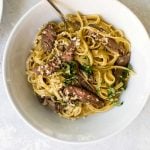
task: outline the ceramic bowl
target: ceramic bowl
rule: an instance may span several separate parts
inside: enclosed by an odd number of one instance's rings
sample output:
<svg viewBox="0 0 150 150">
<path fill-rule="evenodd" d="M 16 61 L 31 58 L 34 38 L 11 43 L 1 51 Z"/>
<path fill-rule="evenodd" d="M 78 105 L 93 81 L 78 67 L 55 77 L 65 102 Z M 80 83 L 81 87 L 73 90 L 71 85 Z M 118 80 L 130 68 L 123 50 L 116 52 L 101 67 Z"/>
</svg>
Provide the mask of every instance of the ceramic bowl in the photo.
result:
<svg viewBox="0 0 150 150">
<path fill-rule="evenodd" d="M 83 119 L 72 121 L 61 118 L 56 114 L 47 109 L 41 105 L 34 94 L 31 86 L 27 81 L 27 77 L 25 71 L 26 60 L 32 45 L 33 41 L 38 30 L 42 25 L 52 20 L 59 21 L 60 19 L 56 11 L 48 4 L 46 0 L 42 0 L 27 12 L 19 21 L 14 28 L 9 38 L 5 49 L 3 61 L 3 77 L 6 90 L 11 102 L 15 107 L 17 111 L 28 124 L 33 128 L 52 139 L 74 143 L 87 142 L 91 142 L 104 139 L 117 133 L 129 125 L 142 110 L 148 98 L 150 90 L 150 53 L 149 38 L 145 29 L 141 23 L 133 13 L 121 3 L 115 0 L 88 0 L 84 1 L 78 0 L 63 0 L 57 1 L 57 5 L 65 14 L 79 11 L 85 14 L 99 14 L 106 20 L 117 28 L 122 29 L 131 43 L 131 50 L 132 54 L 131 59 L 131 63 L 134 69 L 135 73 L 129 81 L 128 87 L 121 97 L 124 103 L 121 107 L 116 107 L 107 112 L 95 114 Z"/>
</svg>

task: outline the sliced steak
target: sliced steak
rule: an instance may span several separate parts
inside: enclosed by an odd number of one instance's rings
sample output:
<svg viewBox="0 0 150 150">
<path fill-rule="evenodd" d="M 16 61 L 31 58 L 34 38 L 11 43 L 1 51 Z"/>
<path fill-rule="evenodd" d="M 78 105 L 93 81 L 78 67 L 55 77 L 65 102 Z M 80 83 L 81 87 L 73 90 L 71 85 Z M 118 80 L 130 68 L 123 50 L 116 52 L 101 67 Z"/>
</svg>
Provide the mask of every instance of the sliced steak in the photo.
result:
<svg viewBox="0 0 150 150">
<path fill-rule="evenodd" d="M 46 107 L 47 106 L 52 110 L 58 113 L 61 113 L 64 107 L 59 103 L 58 102 L 54 102 L 50 99 L 52 98 L 46 97 L 44 98 L 43 99 L 43 103 L 46 103 Z"/>
<path fill-rule="evenodd" d="M 122 75 L 123 71 L 122 69 L 116 69 L 116 71 L 115 69 L 113 73 L 115 77 L 115 85 L 117 85 L 120 81 L 120 76 Z"/>
<path fill-rule="evenodd" d="M 49 63 L 43 66 L 39 66 L 33 69 L 34 72 L 39 75 L 40 73 L 41 75 L 41 71 L 44 72 L 45 75 L 50 75 L 57 71 L 59 69 L 60 69 L 62 62 L 68 62 L 73 60 L 74 50 L 75 52 L 75 47 L 73 43 L 72 43 L 68 46 L 67 50 L 62 53 L 62 55 L 58 56 L 55 57 L 54 55 L 53 59 L 48 62 Z"/>
<path fill-rule="evenodd" d="M 96 95 L 97 95 L 95 88 L 90 82 L 86 80 L 81 72 L 79 72 L 78 75 L 78 82 L 80 86 L 86 89 Z"/>
<path fill-rule="evenodd" d="M 119 66 L 127 66 L 130 60 L 130 57 L 131 53 L 128 53 L 128 54 L 121 56 L 120 55 L 115 64 Z"/>
<path fill-rule="evenodd" d="M 125 50 L 123 44 L 119 43 L 117 43 L 114 39 L 110 38 L 108 38 L 108 42 L 107 47 L 115 51 L 116 53 L 117 51 L 120 55 L 124 55 L 125 54 Z"/>
<path fill-rule="evenodd" d="M 123 43 L 117 43 L 114 39 L 110 38 L 109 37 L 107 46 L 113 50 L 119 53 L 120 55 L 117 60 L 115 64 L 115 65 L 122 66 L 127 66 L 130 60 L 131 53 L 126 53 L 125 49 L 123 45 Z"/>
<path fill-rule="evenodd" d="M 73 56 L 75 49 L 75 48 L 74 44 L 71 43 L 68 47 L 66 51 L 63 52 L 61 56 L 57 57 L 53 57 L 55 58 L 47 64 L 49 64 L 49 68 L 47 72 L 48 72 L 48 76 L 49 75 L 53 73 L 59 69 L 60 69 L 62 62 L 68 62 L 73 60 Z"/>
<path fill-rule="evenodd" d="M 128 63 L 129 65 L 130 57 L 130 53 L 126 54 L 128 55 L 121 56 L 118 58 L 115 64 L 115 65 L 127 67 Z M 124 70 L 120 69 L 115 69 L 113 72 L 114 75 L 116 79 L 115 84 L 118 84 L 120 82 L 120 78 L 122 75 Z"/>
<path fill-rule="evenodd" d="M 54 57 L 50 62 L 49 60 L 48 67 L 45 71 L 47 75 L 50 75 L 57 71 L 59 69 L 62 62 L 61 58 L 59 57 Z"/>
<path fill-rule="evenodd" d="M 69 85 L 71 86 L 66 87 L 63 92 L 64 92 L 65 96 L 66 95 L 77 97 L 77 99 L 79 99 L 81 101 L 86 103 L 87 102 L 88 102 L 94 106 L 96 108 L 102 108 L 105 104 L 104 105 L 104 100 L 98 97 L 92 93 L 82 88 L 75 86 Z"/>
<path fill-rule="evenodd" d="M 56 33 L 52 24 L 48 24 L 43 30 L 42 33 L 42 37 L 41 41 L 42 47 L 44 50 L 51 50 L 53 48 L 54 42 L 56 38 Z"/>
<path fill-rule="evenodd" d="M 128 66 L 130 59 L 130 55 L 131 55 L 129 52 L 128 54 L 123 56 L 119 56 L 119 57 L 116 62 L 115 65 L 127 67 L 127 64 Z M 122 76 L 124 70 L 120 69 L 117 69 L 113 71 L 113 73 L 116 79 L 115 84 L 118 84 L 120 81 L 120 76 Z"/>
<path fill-rule="evenodd" d="M 74 43 L 71 43 L 68 47 L 66 51 L 64 51 L 64 54 L 63 52 L 61 59 L 63 60 L 61 61 L 68 62 L 73 60 L 74 50 L 75 52 L 75 47 Z"/>
</svg>

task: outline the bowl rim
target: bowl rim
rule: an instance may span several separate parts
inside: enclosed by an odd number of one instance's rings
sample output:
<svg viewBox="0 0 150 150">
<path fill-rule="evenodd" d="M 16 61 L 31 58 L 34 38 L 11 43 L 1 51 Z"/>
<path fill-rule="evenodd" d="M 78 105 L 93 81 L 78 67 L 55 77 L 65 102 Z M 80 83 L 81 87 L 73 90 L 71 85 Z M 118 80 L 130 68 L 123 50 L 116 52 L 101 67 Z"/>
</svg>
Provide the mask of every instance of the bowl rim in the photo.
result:
<svg viewBox="0 0 150 150">
<path fill-rule="evenodd" d="M 150 92 L 146 91 L 148 92 L 145 94 L 144 100 L 141 107 L 140 108 L 135 114 L 124 126 L 120 127 L 121 128 L 117 130 L 112 133 L 111 134 L 104 137 L 88 141 L 71 141 L 67 140 L 59 139 L 55 137 L 53 137 L 43 132 L 39 129 L 33 124 L 30 121 L 21 111 L 16 105 L 13 100 L 9 90 L 8 87 L 6 75 L 6 71 L 5 67 L 7 63 L 6 64 L 6 59 L 10 42 L 17 28 L 22 22 L 30 12 L 31 12 L 44 2 L 46 0 L 42 0 L 36 4 L 28 10 L 27 11 L 19 20 L 14 27 L 9 36 L 7 40 L 3 54 L 2 65 L 2 73 L 4 88 L 6 92 L 7 96 L 9 100 L 9 101 L 17 113 L 24 122 L 35 131 L 44 136 L 44 137 L 48 137 L 51 140 L 57 142 L 73 144 L 89 144 L 103 141 L 107 139 L 111 138 L 111 137 L 116 135 L 126 128 L 140 113 L 143 109 L 145 105 L 148 100 L 149 95 L 150 97 Z M 119 3 L 120 6 L 123 7 L 133 15 L 137 22 L 138 22 L 145 33 L 146 36 L 147 34 L 148 39 L 150 39 L 148 34 L 144 26 L 137 16 L 126 6 L 124 4 L 117 0 L 111 0 L 115 2 L 115 3 Z M 150 47 L 150 43 L 148 46 Z M 150 85 L 149 83 L 149 87 L 150 89 Z"/>
</svg>

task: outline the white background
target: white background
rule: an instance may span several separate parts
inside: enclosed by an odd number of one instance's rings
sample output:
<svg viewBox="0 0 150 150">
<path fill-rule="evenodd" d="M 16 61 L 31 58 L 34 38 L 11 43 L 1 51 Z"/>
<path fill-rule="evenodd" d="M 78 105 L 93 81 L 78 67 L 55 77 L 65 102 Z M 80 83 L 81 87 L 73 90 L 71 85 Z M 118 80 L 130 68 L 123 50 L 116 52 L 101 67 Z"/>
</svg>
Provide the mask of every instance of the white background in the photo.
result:
<svg viewBox="0 0 150 150">
<path fill-rule="evenodd" d="M 12 29 L 16 23 L 19 18 L 30 8 L 40 0 L 4 0 L 4 8 L 2 22 L 0 25 L 0 150 L 77 150 L 135 150 L 150 150 L 150 101 L 148 101 L 145 107 L 141 113 L 136 120 L 131 123 L 126 129 L 117 135 L 104 141 L 98 143 L 85 145 L 78 145 L 62 144 L 50 140 L 46 137 L 41 136 L 40 134 L 34 131 L 27 125 L 22 120 L 17 114 L 12 107 L 7 97 L 3 87 L 2 78 L 2 71 L 1 67 L 3 51 L 8 37 Z M 124 4 L 128 6 L 139 18 L 145 26 L 150 35 L 150 0 L 121 0 Z M 14 69 L 16 68 L 11 68 Z"/>
</svg>

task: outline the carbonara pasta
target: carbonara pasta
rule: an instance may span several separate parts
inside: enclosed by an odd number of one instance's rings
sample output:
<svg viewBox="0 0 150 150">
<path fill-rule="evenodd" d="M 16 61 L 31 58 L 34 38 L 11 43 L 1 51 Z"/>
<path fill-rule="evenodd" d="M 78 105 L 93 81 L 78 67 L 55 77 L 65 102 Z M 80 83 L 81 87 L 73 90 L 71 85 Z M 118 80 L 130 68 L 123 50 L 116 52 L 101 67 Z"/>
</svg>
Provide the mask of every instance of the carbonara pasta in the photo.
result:
<svg viewBox="0 0 150 150">
<path fill-rule="evenodd" d="M 28 81 L 32 86 L 34 91 L 39 98 L 42 104 L 56 112 L 61 116 L 68 119 L 72 119 L 90 115 L 97 112 L 101 112 L 109 110 L 114 106 L 123 104 L 119 99 L 122 92 L 126 87 L 130 75 L 131 69 L 129 64 L 131 52 L 130 51 L 130 42 L 127 40 L 122 31 L 115 28 L 104 20 L 100 15 L 86 15 L 78 13 L 76 14 L 68 14 L 66 17 L 67 23 L 65 26 L 64 22 L 50 22 L 42 27 L 36 36 L 33 47 L 26 63 L 26 69 Z"/>
</svg>

